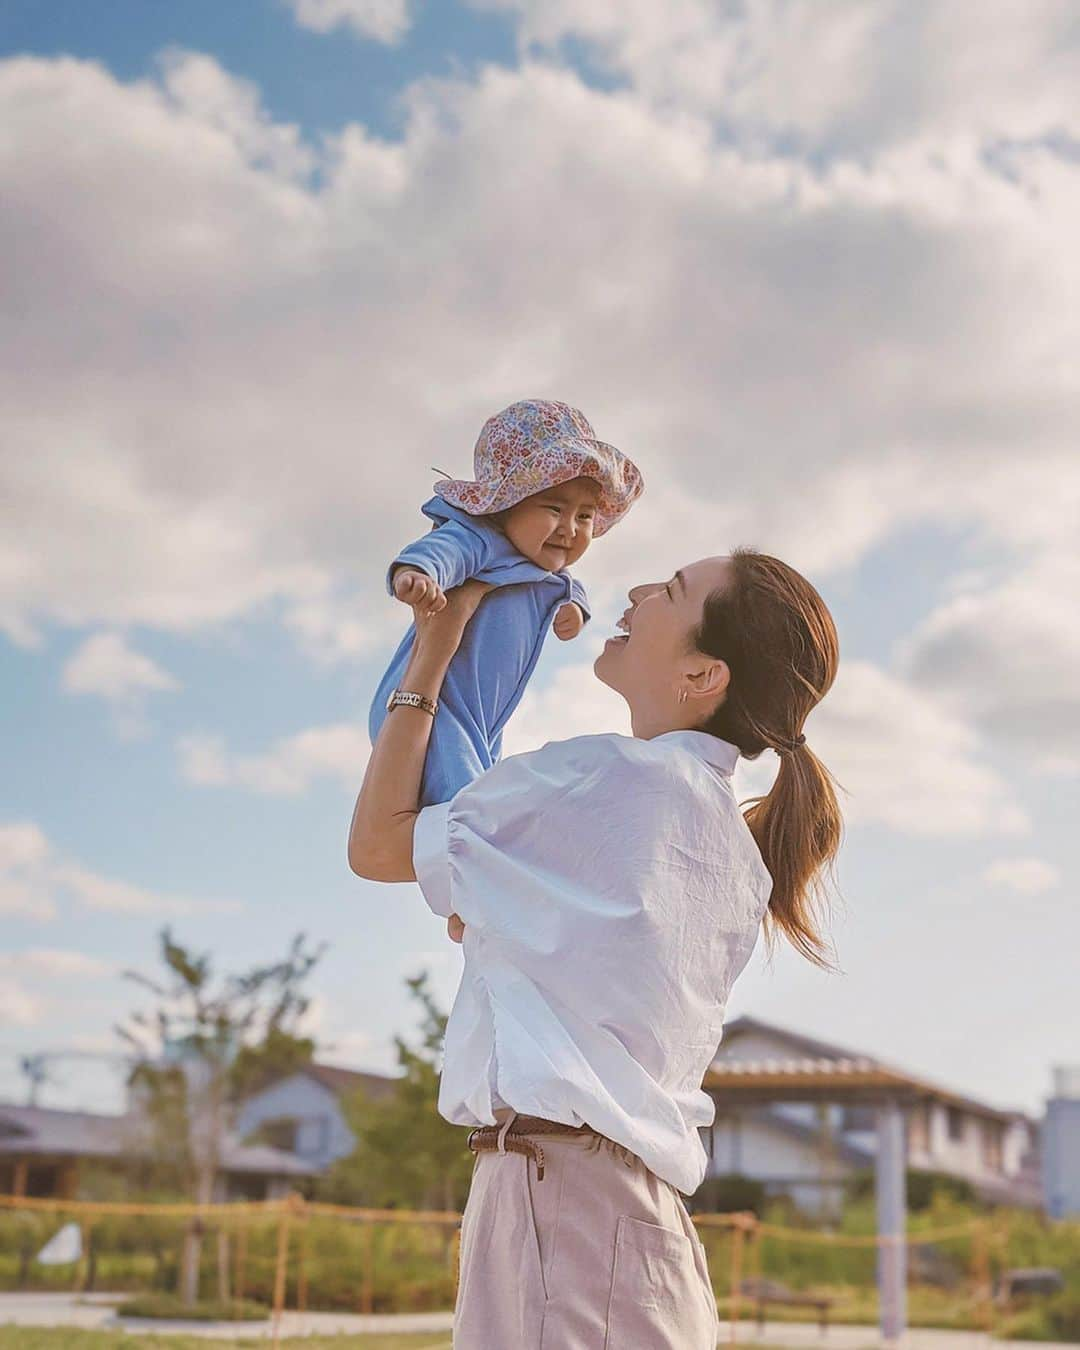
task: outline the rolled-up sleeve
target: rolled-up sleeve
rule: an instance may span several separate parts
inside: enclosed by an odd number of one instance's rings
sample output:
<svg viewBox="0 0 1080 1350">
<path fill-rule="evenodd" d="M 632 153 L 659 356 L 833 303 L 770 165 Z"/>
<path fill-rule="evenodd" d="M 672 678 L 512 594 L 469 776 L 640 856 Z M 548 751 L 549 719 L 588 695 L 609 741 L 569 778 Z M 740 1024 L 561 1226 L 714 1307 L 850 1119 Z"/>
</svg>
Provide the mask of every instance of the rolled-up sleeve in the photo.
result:
<svg viewBox="0 0 1080 1350">
<path fill-rule="evenodd" d="M 413 866 L 417 881 L 428 905 L 436 915 L 447 918 L 453 913 L 451 894 L 448 846 L 448 819 L 450 802 L 427 806 L 418 813 L 414 825 L 413 848 Z"/>
<path fill-rule="evenodd" d="M 609 734 L 550 743 L 538 750 L 506 757 L 460 790 L 449 802 L 423 808 L 414 821 L 413 870 L 430 910 L 444 919 L 456 912 L 474 931 L 523 949 L 538 942 L 552 948 L 564 939 L 576 907 L 607 907 L 600 897 L 618 894 L 628 886 L 625 838 L 634 838 L 635 811 L 649 815 L 668 795 L 668 782 L 648 770 L 648 743 Z"/>
</svg>

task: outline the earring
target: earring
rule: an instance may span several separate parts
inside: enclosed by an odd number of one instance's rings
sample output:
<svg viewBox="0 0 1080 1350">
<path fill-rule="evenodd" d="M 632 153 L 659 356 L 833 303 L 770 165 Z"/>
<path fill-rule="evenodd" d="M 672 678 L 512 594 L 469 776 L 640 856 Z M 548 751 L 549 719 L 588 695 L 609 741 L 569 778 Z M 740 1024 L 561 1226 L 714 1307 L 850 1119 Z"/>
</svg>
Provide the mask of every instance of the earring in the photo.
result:
<svg viewBox="0 0 1080 1350">
<path fill-rule="evenodd" d="M 678 700 L 680 704 L 685 703 L 689 694 L 684 686 L 678 690 Z"/>
</svg>

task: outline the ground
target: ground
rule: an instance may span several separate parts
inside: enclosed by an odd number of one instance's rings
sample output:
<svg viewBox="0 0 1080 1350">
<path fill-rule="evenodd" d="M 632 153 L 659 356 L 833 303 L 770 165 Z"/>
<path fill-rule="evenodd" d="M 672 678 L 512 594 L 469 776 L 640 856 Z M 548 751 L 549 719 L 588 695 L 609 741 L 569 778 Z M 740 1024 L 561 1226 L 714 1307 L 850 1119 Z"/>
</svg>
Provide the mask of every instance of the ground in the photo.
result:
<svg viewBox="0 0 1080 1350">
<path fill-rule="evenodd" d="M 242 1347 L 260 1347 L 265 1350 L 266 1341 L 246 1340 L 220 1341 L 185 1335 L 160 1336 L 106 1331 L 85 1331 L 68 1328 L 43 1328 L 0 1326 L 0 1350 L 238 1350 Z M 434 1337 L 430 1334 L 384 1335 L 375 1334 L 305 1338 L 299 1343 L 306 1350 L 450 1350 L 450 1338 Z"/>
</svg>

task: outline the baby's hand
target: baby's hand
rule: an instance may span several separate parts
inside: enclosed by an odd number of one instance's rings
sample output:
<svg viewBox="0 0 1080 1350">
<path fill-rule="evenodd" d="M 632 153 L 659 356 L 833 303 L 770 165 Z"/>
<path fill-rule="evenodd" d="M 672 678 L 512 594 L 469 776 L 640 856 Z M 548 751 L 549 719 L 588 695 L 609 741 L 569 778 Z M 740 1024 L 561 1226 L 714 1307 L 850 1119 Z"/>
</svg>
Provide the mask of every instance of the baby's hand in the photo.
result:
<svg viewBox="0 0 1080 1350">
<path fill-rule="evenodd" d="M 447 602 L 445 594 L 433 579 L 417 569 L 402 566 L 395 571 L 392 584 L 395 598 L 414 607 L 420 607 L 430 614 L 440 613 L 445 607 Z"/>
<path fill-rule="evenodd" d="M 553 626 L 556 636 L 563 641 L 571 640 L 579 634 L 584 626 L 585 620 L 582 610 L 575 602 L 565 602 L 556 613 Z"/>
</svg>

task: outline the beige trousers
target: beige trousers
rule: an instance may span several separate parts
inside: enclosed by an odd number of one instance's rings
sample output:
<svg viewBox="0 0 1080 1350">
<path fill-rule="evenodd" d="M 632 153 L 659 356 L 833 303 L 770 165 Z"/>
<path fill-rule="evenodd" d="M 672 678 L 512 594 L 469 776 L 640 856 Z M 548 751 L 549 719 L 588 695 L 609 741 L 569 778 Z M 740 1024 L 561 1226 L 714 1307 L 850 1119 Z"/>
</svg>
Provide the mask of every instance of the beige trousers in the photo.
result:
<svg viewBox="0 0 1080 1350">
<path fill-rule="evenodd" d="M 651 1173 L 639 1159 L 605 1141 L 585 1137 L 541 1136 L 545 1162 L 544 1180 L 537 1181 L 535 1162 L 517 1153 L 478 1153 L 463 1219 L 458 1293 L 453 1336 L 453 1350 L 715 1350 L 719 1322 L 703 1249 L 678 1190 Z"/>
</svg>

